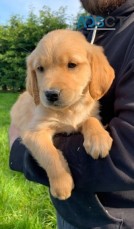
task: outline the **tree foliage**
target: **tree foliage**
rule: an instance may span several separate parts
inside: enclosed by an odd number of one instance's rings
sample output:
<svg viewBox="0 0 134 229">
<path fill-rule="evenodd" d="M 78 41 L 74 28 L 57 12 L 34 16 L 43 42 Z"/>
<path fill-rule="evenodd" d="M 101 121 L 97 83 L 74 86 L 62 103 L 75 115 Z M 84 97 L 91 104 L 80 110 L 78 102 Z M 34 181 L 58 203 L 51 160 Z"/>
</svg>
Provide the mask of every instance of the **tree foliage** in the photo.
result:
<svg viewBox="0 0 134 229">
<path fill-rule="evenodd" d="M 26 68 L 25 61 L 26 58 L 29 54 L 35 47 L 42 36 L 50 31 L 57 29 L 66 28 L 68 27 L 67 21 L 67 17 L 65 13 L 65 8 L 59 8 L 59 10 L 53 13 L 48 7 L 44 6 L 42 10 L 40 11 L 38 16 L 31 11 L 27 19 L 23 20 L 20 16 L 16 15 L 11 17 L 8 24 L 6 26 L 0 25 L 0 87 L 4 90 L 10 89 L 15 91 L 18 90 L 23 90 L 25 87 Z"/>
</svg>

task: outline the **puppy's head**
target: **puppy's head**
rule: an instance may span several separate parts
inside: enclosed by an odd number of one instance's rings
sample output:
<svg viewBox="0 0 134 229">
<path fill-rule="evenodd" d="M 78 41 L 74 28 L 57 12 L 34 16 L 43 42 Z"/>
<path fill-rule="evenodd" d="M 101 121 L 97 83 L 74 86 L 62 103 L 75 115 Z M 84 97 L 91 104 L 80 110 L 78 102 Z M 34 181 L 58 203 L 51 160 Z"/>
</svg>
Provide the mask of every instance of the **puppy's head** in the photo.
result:
<svg viewBox="0 0 134 229">
<path fill-rule="evenodd" d="M 108 90 L 111 85 L 114 78 L 114 72 L 112 68 L 109 64 L 103 52 L 102 48 L 88 43 L 85 38 L 80 32 L 65 30 L 55 30 L 55 31 L 48 33 L 39 43 L 36 48 L 27 59 L 27 89 L 34 99 L 36 106 L 41 102 L 45 107 L 49 107 L 53 109 L 62 109 L 70 106 L 74 104 L 80 100 L 86 93 L 90 93 L 91 97 L 96 100 L 100 99 Z"/>
</svg>

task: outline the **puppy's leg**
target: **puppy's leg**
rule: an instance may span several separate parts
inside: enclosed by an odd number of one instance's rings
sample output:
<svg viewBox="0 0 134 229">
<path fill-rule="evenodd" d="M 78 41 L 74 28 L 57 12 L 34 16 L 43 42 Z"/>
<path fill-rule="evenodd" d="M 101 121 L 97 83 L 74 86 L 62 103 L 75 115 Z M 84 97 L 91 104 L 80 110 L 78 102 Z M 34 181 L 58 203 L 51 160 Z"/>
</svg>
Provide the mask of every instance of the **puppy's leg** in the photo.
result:
<svg viewBox="0 0 134 229">
<path fill-rule="evenodd" d="M 71 194 L 71 192 L 74 186 L 72 177 L 68 165 L 61 152 L 58 151 L 54 146 L 52 140 L 52 138 L 54 134 L 51 129 L 47 128 L 47 129 L 32 131 L 34 130 L 27 131 L 23 134 L 22 139 L 23 142 L 31 152 L 33 156 L 38 162 L 41 167 L 44 168 L 48 175 L 49 180 L 50 184 L 50 190 L 53 196 L 63 200 L 69 198 Z"/>
<path fill-rule="evenodd" d="M 112 139 L 109 134 L 104 128 L 98 119 L 94 118 L 95 117 L 91 117 L 86 121 L 85 122 L 82 127 L 82 131 L 84 138 L 84 145 L 86 152 L 90 155 L 95 159 L 98 159 L 99 156 L 103 158 L 107 156 L 112 145 Z"/>
</svg>

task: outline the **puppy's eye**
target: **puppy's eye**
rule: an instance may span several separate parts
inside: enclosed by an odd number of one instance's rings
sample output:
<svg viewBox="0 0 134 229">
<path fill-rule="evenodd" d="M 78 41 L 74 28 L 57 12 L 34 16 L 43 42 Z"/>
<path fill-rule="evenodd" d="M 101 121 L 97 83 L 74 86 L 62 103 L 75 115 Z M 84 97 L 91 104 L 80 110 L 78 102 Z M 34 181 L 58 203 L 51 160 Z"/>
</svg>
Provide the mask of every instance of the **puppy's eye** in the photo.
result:
<svg viewBox="0 0 134 229">
<path fill-rule="evenodd" d="M 38 66 L 37 69 L 39 72 L 44 72 L 44 67 L 42 66 Z"/>
<path fill-rule="evenodd" d="M 74 68 L 78 65 L 77 64 L 70 62 L 68 64 L 68 68 Z"/>
</svg>

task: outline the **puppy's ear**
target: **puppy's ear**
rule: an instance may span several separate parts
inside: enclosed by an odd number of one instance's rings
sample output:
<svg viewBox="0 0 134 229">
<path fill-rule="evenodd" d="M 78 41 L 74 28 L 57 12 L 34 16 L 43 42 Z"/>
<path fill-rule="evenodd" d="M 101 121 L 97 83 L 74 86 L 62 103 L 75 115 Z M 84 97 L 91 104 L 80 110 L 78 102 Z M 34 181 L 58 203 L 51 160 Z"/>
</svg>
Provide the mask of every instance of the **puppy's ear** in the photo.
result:
<svg viewBox="0 0 134 229">
<path fill-rule="evenodd" d="M 36 105 L 38 105 L 40 103 L 39 94 L 37 80 L 36 74 L 33 68 L 32 67 L 32 63 L 33 59 L 31 54 L 27 59 L 27 71 L 26 84 L 26 88 L 27 90 L 33 98 Z"/>
<path fill-rule="evenodd" d="M 90 83 L 89 87 L 89 91 L 93 99 L 98 100 L 107 92 L 111 85 L 115 76 L 113 68 L 111 67 L 105 55 L 104 54 L 103 49 L 104 48 L 93 45 L 90 45 L 90 52 L 89 57 L 91 65 L 91 74 L 92 74 Z"/>
</svg>

